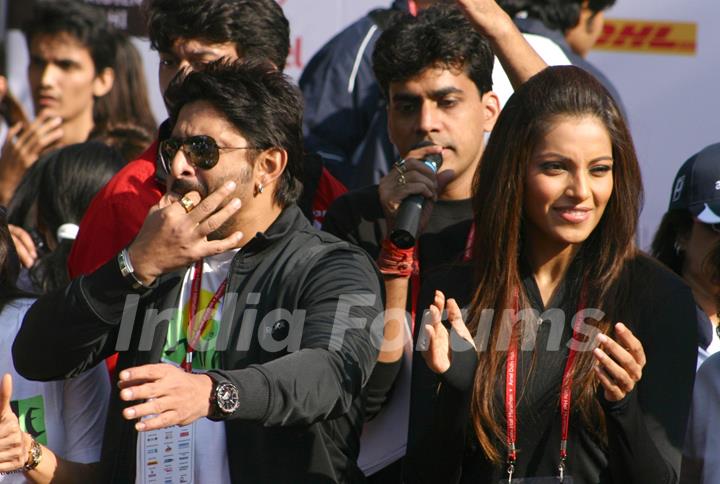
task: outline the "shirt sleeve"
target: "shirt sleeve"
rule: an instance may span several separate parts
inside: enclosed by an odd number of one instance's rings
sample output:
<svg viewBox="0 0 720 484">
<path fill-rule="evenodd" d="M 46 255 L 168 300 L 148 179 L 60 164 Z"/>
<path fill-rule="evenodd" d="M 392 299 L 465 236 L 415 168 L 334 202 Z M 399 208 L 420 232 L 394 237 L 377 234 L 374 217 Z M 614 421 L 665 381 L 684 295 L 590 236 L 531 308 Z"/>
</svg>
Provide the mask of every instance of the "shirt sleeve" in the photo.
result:
<svg viewBox="0 0 720 484">
<path fill-rule="evenodd" d="M 391 397 L 394 384 L 403 363 L 403 357 L 392 363 L 377 362 L 367 385 L 366 412 L 366 420 L 370 420 L 379 414 L 385 404 Z"/>
<path fill-rule="evenodd" d="M 108 375 L 102 366 L 96 366 L 90 370 L 64 382 L 63 399 L 63 415 L 66 433 L 66 452 L 63 457 L 67 460 L 84 464 L 98 462 L 100 459 L 106 415 L 111 390 Z"/>
<path fill-rule="evenodd" d="M 607 418 L 609 471 L 616 482 L 639 483 L 675 483 L 680 476 L 681 456 L 692 396 L 697 356 L 697 310 L 690 289 L 677 278 L 662 269 L 638 271 L 632 304 L 636 307 L 634 320 L 624 321 L 642 343 L 647 361 L 642 376 L 635 389 L 628 398 L 613 404 L 601 401 Z"/>
<path fill-rule="evenodd" d="M 43 381 L 71 378 L 84 372 L 114 353 L 124 316 L 132 323 L 141 305 L 142 297 L 151 294 L 154 288 L 137 293 L 121 275 L 117 258 L 113 258 L 91 274 L 74 279 L 69 285 L 40 297 L 27 312 L 13 345 L 13 360 L 18 373 L 28 379 Z"/>
<path fill-rule="evenodd" d="M 633 391 L 624 399 L 619 402 L 609 403 L 600 398 L 605 411 L 608 440 L 608 460 L 609 470 L 614 482 L 622 482 L 642 484 L 646 482 L 669 483 L 677 482 L 679 471 L 667 457 L 661 454 L 655 439 L 664 433 L 661 424 L 645 415 L 637 400 L 637 391 Z"/>
</svg>

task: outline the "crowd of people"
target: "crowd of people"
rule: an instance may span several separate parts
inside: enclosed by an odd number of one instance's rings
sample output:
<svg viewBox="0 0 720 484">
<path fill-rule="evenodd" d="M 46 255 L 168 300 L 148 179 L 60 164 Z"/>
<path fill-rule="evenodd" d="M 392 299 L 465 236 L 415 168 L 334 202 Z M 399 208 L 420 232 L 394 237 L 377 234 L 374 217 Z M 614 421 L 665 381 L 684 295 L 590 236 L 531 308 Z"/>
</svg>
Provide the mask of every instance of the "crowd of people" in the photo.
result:
<svg viewBox="0 0 720 484">
<path fill-rule="evenodd" d="M 146 0 L 143 7 L 151 47 L 159 53 L 158 79 L 168 115 L 158 126 L 151 113 L 140 58 L 130 39 L 110 25 L 101 11 L 78 0 L 40 0 L 24 30 L 30 56 L 28 75 L 35 117 L 31 120 L 0 78 L 4 135 L 0 169 L 0 482 L 217 483 L 703 483 L 720 483 L 720 354 L 720 276 L 720 144 L 705 147 L 681 165 L 670 191 L 669 206 L 647 255 L 635 243 L 643 196 L 640 168 L 621 99 L 610 81 L 584 58 L 601 33 L 604 13 L 614 0 L 396 0 L 389 8 L 374 10 L 331 39 L 309 62 L 297 87 L 283 72 L 290 47 L 290 25 L 276 0 Z"/>
</svg>

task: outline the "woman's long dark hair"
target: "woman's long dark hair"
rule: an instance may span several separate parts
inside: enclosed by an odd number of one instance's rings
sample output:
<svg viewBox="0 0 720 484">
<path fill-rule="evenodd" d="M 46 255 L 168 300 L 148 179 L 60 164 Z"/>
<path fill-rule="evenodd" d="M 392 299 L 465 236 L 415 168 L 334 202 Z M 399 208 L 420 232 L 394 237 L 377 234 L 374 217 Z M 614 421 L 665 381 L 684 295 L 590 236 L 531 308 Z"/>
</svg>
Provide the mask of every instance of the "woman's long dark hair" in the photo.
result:
<svg viewBox="0 0 720 484">
<path fill-rule="evenodd" d="M 38 228 L 55 235 L 61 225 L 69 223 L 78 225 L 94 196 L 125 163 L 119 151 L 100 142 L 92 141 L 65 147 L 50 154 L 41 160 L 41 170 L 37 182 L 37 222 Z M 59 240 L 56 248 L 39 259 L 30 271 L 30 277 L 35 287 L 42 292 L 46 292 L 66 284 L 69 279 L 66 264 L 73 240 Z"/>
<path fill-rule="evenodd" d="M 709 265 L 710 271 L 712 275 L 711 278 L 712 282 L 719 286 L 720 286 L 720 242 L 718 242 L 708 256 L 707 264 Z M 720 293 L 716 296 L 720 297 Z"/>
<path fill-rule="evenodd" d="M 96 99 L 94 109 L 94 118 L 95 126 L 90 138 L 110 132 L 120 127 L 132 127 L 152 135 L 157 130 L 157 123 L 151 110 L 142 59 L 137 49 L 127 35 L 121 32 L 115 32 L 114 36 L 117 47 L 114 69 L 115 76 L 112 88 L 106 95 Z"/>
<path fill-rule="evenodd" d="M 664 264 L 674 272 L 682 277 L 683 265 L 685 261 L 685 254 L 678 245 L 680 240 L 689 238 L 693 223 L 693 216 L 688 210 L 682 209 L 674 209 L 665 213 L 653 240 L 651 248 L 651 255 Z"/>
<path fill-rule="evenodd" d="M 601 122 L 608 132 L 612 144 L 613 168 L 613 190 L 602 219 L 575 256 L 587 290 L 586 307 L 602 309 L 608 316 L 604 321 L 586 321 L 608 334 L 620 291 L 618 285 L 625 262 L 637 254 L 635 234 L 642 203 L 642 187 L 640 171 L 631 137 L 620 111 L 607 90 L 588 73 L 572 65 L 546 68 L 516 91 L 505 106 L 491 135 L 473 184 L 473 201 L 476 227 L 481 227 L 475 240 L 474 255 L 478 281 L 470 312 L 469 328 L 474 335 L 478 330 L 482 308 L 495 309 L 487 352 L 480 352 L 472 402 L 472 418 L 477 437 L 486 455 L 495 462 L 500 462 L 502 456 L 495 443 L 506 441 L 501 409 L 496 408 L 495 392 L 507 354 L 497 350 L 501 335 L 507 333 L 509 321 L 502 321 L 503 309 L 513 308 L 513 292 L 520 288 L 520 309 L 529 307 L 527 297 L 522 290 L 519 263 L 523 247 L 524 219 L 523 207 L 528 164 L 537 145 L 555 121 L 565 118 L 591 117 Z M 601 410 L 595 398 L 596 382 L 592 370 L 592 352 L 580 352 L 577 357 L 573 385 L 573 401 L 587 425 L 595 430 L 604 427 Z"/>
<path fill-rule="evenodd" d="M 29 294 L 22 291 L 17 288 L 16 283 L 20 270 L 20 264 L 8 226 L 7 221 L 7 214 L 5 208 L 0 207 L 0 313 L 6 304 L 16 299 L 24 297 L 32 297 Z"/>
</svg>

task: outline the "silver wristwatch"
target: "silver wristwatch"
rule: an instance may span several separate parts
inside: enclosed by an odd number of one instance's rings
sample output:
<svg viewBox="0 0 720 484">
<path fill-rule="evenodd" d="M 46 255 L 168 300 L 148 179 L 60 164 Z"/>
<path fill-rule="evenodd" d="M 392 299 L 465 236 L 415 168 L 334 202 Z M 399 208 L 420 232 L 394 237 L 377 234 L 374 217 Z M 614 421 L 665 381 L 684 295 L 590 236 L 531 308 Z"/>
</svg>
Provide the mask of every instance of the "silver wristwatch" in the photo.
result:
<svg viewBox="0 0 720 484">
<path fill-rule="evenodd" d="M 120 271 L 123 277 L 131 286 L 134 290 L 147 289 L 148 287 L 140 281 L 135 272 L 129 257 L 128 249 L 125 248 L 117 255 Z"/>
</svg>

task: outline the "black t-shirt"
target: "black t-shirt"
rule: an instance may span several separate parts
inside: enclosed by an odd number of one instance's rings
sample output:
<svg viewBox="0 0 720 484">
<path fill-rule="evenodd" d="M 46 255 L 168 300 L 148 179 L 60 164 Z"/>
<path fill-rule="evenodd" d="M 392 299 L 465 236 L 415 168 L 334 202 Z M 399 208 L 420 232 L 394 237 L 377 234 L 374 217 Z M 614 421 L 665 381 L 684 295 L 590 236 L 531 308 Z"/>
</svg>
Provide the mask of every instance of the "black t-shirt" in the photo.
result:
<svg viewBox="0 0 720 484">
<path fill-rule="evenodd" d="M 418 243 L 419 248 L 420 284 L 413 338 L 416 344 L 423 313 L 433 301 L 435 290 L 441 290 L 449 298 L 455 298 L 461 307 L 468 305 L 471 299 L 474 285 L 472 264 L 463 260 L 472 223 L 472 205 L 470 199 L 455 201 L 436 201 L 427 225 L 420 236 Z M 378 186 L 373 185 L 350 192 L 337 199 L 327 212 L 323 229 L 342 239 L 349 241 L 364 248 L 374 260 L 378 258 L 381 241 L 386 237 L 386 225 L 378 193 Z M 410 449 L 428 428 L 426 424 L 432 415 L 437 387 L 439 381 L 436 375 L 430 371 L 419 352 L 414 352 L 413 359 L 408 445 Z M 371 395 L 368 407 L 370 413 L 381 403 L 383 398 Z M 408 312 L 411 308 L 411 294 L 408 294 Z M 382 365 L 378 365 L 375 372 L 383 372 Z M 393 375 L 397 373 L 384 371 L 385 375 Z"/>
</svg>

